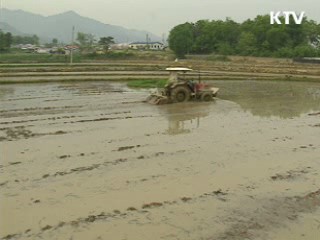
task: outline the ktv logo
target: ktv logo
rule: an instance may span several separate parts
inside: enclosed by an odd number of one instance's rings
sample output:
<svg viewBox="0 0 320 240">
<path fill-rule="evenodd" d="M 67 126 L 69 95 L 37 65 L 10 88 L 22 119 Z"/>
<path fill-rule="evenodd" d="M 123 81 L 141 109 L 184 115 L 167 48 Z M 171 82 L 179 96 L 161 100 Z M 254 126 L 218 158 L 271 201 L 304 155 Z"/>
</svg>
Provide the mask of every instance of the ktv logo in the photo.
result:
<svg viewBox="0 0 320 240">
<path fill-rule="evenodd" d="M 270 24 L 275 25 L 273 24 L 278 24 L 280 25 L 284 23 L 282 22 L 283 18 L 279 18 L 283 16 L 284 16 L 284 22 L 285 24 L 289 24 L 293 23 L 298 24 L 300 25 L 302 22 L 304 18 L 305 14 L 305 12 L 301 12 L 298 16 L 295 11 L 284 11 L 272 12 L 274 11 L 270 12 Z M 292 21 L 293 19 L 293 22 Z"/>
</svg>

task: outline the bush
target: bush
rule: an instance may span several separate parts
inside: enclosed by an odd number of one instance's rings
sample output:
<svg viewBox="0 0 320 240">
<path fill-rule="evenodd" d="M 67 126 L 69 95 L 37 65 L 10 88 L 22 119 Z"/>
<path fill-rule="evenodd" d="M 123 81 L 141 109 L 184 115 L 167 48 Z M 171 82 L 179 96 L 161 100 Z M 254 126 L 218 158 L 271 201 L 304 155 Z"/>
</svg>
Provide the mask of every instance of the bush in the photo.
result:
<svg viewBox="0 0 320 240">
<path fill-rule="evenodd" d="M 218 52 L 223 55 L 231 55 L 235 53 L 234 48 L 232 48 L 230 44 L 226 43 L 222 43 L 220 44 L 219 44 L 218 48 Z"/>
<path fill-rule="evenodd" d="M 296 47 L 295 46 L 294 53 L 294 57 L 316 57 L 317 55 L 317 49 L 311 46 L 305 45 L 301 45 Z"/>
<path fill-rule="evenodd" d="M 285 48 L 281 48 L 276 52 L 274 53 L 274 57 L 286 58 L 290 58 L 294 57 L 295 54 L 293 49 L 288 47 L 283 47 Z"/>
</svg>

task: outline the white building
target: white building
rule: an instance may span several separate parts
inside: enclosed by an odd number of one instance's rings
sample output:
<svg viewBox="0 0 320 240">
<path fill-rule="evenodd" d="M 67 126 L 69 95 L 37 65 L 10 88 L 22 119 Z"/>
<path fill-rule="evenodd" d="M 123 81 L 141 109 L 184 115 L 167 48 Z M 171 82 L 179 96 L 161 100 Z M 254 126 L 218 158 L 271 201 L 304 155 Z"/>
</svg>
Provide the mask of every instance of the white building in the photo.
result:
<svg viewBox="0 0 320 240">
<path fill-rule="evenodd" d="M 37 48 L 35 51 L 36 53 L 47 54 L 51 53 L 51 50 L 53 49 L 49 48 Z"/>
<path fill-rule="evenodd" d="M 159 50 L 164 50 L 165 47 L 163 43 L 157 42 L 134 42 L 130 44 L 129 43 L 129 48 L 132 49 L 142 49 Z"/>
</svg>

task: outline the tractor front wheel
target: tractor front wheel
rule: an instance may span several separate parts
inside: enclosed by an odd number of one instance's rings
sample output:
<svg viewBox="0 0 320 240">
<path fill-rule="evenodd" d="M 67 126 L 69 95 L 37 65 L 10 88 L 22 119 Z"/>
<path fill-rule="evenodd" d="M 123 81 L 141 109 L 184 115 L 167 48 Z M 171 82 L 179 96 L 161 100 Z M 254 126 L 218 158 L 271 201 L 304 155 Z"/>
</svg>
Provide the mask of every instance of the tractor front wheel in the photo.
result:
<svg viewBox="0 0 320 240">
<path fill-rule="evenodd" d="M 203 101 L 207 102 L 212 101 L 213 98 L 212 93 L 203 93 L 201 96 L 201 101 Z"/>
<path fill-rule="evenodd" d="M 185 86 L 177 86 L 171 90 L 171 98 L 173 102 L 185 102 L 190 100 L 191 95 L 191 91 Z"/>
</svg>

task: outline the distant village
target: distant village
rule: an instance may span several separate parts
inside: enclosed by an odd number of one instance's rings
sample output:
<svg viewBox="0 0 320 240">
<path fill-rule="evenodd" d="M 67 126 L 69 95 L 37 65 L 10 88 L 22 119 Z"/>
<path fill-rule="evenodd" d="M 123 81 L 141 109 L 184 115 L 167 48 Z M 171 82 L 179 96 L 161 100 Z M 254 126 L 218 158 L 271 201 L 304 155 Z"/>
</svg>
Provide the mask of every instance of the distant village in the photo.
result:
<svg viewBox="0 0 320 240">
<path fill-rule="evenodd" d="M 68 45 L 50 46 L 44 45 L 24 44 L 17 44 L 10 47 L 22 50 L 28 53 L 51 54 L 62 54 L 69 55 L 71 51 L 74 52 L 80 52 L 81 47 L 78 45 Z M 167 47 L 166 45 L 160 42 L 133 42 L 131 43 L 120 43 L 110 44 L 108 50 L 112 51 L 113 50 L 127 50 L 131 49 L 134 50 L 138 50 L 145 51 L 143 50 L 160 51 L 164 51 Z M 85 51 L 88 53 L 104 54 L 105 53 L 104 49 L 97 45 Z"/>
</svg>

